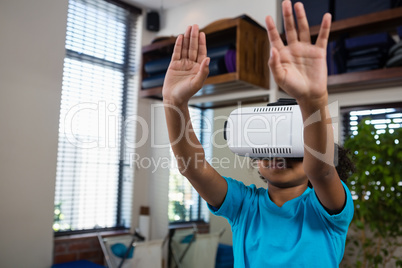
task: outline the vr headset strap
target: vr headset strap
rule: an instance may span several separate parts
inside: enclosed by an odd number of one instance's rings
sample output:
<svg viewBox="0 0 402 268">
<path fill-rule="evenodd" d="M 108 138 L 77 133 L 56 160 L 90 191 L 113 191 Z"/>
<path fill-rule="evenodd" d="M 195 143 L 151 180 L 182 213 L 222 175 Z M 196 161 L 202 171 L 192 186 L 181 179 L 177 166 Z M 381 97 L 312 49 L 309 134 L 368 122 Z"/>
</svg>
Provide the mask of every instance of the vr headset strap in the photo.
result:
<svg viewBox="0 0 402 268">
<path fill-rule="evenodd" d="M 268 103 L 267 106 L 282 106 L 293 105 L 297 105 L 297 101 L 295 99 L 291 98 L 279 98 L 277 102 L 272 103 Z"/>
</svg>

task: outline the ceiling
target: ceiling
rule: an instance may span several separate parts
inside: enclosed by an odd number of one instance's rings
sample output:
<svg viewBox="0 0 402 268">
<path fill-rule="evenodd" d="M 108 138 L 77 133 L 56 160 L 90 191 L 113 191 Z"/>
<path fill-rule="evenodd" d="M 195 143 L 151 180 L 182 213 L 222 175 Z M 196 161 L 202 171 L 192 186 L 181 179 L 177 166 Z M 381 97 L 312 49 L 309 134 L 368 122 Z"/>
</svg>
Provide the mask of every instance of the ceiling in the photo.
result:
<svg viewBox="0 0 402 268">
<path fill-rule="evenodd" d="M 138 7 L 144 8 L 155 9 L 161 9 L 163 6 L 163 9 L 167 9 L 172 8 L 191 1 L 196 1 L 194 0 L 126 0 L 124 1 L 132 4 Z"/>
</svg>

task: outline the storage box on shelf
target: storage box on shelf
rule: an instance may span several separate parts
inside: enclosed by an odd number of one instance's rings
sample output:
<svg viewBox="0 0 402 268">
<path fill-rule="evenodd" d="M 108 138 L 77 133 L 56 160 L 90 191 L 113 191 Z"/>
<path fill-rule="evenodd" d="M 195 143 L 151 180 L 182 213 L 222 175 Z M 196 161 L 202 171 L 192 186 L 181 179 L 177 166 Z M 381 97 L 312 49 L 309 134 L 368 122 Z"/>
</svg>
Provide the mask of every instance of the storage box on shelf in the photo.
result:
<svg viewBox="0 0 402 268">
<path fill-rule="evenodd" d="M 330 41 L 337 40 L 345 36 L 354 37 L 386 32 L 392 35 L 396 34 L 396 30 L 398 26 L 402 25 L 402 7 L 387 10 L 337 21 L 332 23 L 330 37 Z M 402 85 L 402 67 L 393 67 L 391 68 L 382 68 L 374 70 L 354 72 L 330 75 L 328 79 L 328 89 L 330 93 L 385 87 Z M 319 26 L 314 26 L 309 29 L 313 40 L 317 37 L 319 30 Z"/>
<path fill-rule="evenodd" d="M 368 35 L 378 33 L 388 33 L 394 36 L 397 32 L 397 28 L 402 25 L 402 7 L 395 8 L 368 14 L 332 22 L 329 40 L 331 46 L 331 41 L 339 40 L 346 37 L 352 37 Z M 367 89 L 375 89 L 381 87 L 385 87 L 398 86 L 402 85 L 402 66 L 398 67 L 386 68 L 381 68 L 373 70 L 353 72 L 329 75 L 328 80 L 328 91 L 331 93 L 343 92 Z M 320 25 L 310 26 L 310 34 L 314 44 L 319 32 Z M 281 36 L 286 43 L 286 38 L 283 33 Z"/>
<path fill-rule="evenodd" d="M 334 20 L 336 21 L 354 17 L 371 13 L 390 9 L 402 5 L 398 1 L 392 0 L 356 0 L 352 1 L 348 0 L 337 0 L 333 2 L 334 12 Z"/>
<path fill-rule="evenodd" d="M 202 96 L 232 95 L 237 92 L 243 93 L 241 99 L 232 98 L 222 99 L 215 101 L 213 97 L 209 102 L 194 103 L 191 105 L 201 108 L 209 108 L 234 105 L 239 101 L 246 102 L 261 100 L 259 101 L 265 101 L 262 97 L 255 94 L 248 97 L 244 97 L 244 92 L 248 90 L 260 90 L 268 96 L 269 92 L 269 70 L 267 65 L 269 54 L 269 45 L 266 30 L 245 15 L 240 17 L 231 19 L 223 19 L 212 23 L 201 30 L 206 33 L 208 49 L 208 55 L 211 56 L 210 75 L 207 79 L 204 86 L 196 95 L 197 97 Z M 142 53 L 143 57 L 143 87 L 140 94 L 143 97 L 162 99 L 162 85 L 146 88 L 151 76 L 159 75 L 163 78 L 164 70 L 159 70 L 159 74 L 150 74 L 150 66 L 156 62 L 159 67 L 163 66 L 167 67 L 165 60 L 170 58 L 172 53 L 175 40 L 175 36 L 143 47 Z M 223 61 L 224 67 L 221 66 L 222 60 L 219 55 L 215 57 L 209 53 L 221 54 L 222 52 L 226 52 L 225 48 L 229 48 L 230 51 L 225 54 Z M 213 70 L 213 60 L 218 57 L 216 68 Z"/>
</svg>

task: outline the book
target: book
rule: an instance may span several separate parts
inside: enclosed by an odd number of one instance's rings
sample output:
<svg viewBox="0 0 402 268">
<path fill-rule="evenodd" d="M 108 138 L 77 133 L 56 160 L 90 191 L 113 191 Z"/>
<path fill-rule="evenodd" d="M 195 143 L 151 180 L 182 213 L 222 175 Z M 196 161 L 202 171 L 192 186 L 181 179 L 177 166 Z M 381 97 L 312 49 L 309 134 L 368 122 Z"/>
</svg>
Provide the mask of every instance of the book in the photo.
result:
<svg viewBox="0 0 402 268">
<path fill-rule="evenodd" d="M 402 66 L 402 53 L 400 54 L 396 54 L 392 57 L 386 62 L 386 67 L 391 67 Z"/>
<path fill-rule="evenodd" d="M 232 48 L 232 45 L 228 44 L 230 45 L 226 45 L 215 47 L 211 47 L 207 49 L 207 56 L 211 58 L 211 60 L 223 57 L 225 57 L 226 53 Z"/>
<path fill-rule="evenodd" d="M 366 56 L 368 55 L 379 54 L 383 55 L 387 53 L 388 49 L 379 47 L 368 47 L 370 48 L 366 48 L 353 51 L 349 51 L 348 54 L 349 57 Z"/>
<path fill-rule="evenodd" d="M 398 26 L 397 28 L 397 32 L 400 39 L 401 38 L 402 40 L 402 26 Z"/>
<path fill-rule="evenodd" d="M 161 74 L 160 74 L 144 78 L 142 81 L 142 89 L 146 89 L 156 87 L 162 86 L 164 81 L 165 75 L 165 73 Z"/>
<path fill-rule="evenodd" d="M 393 0 L 352 0 L 354 1 L 346 0 L 336 0 L 334 4 L 335 8 L 334 20 L 336 21 L 349 18 L 367 14 L 389 9 L 393 7 Z"/>
<path fill-rule="evenodd" d="M 382 67 L 378 64 L 372 64 L 370 65 L 364 65 L 360 66 L 348 67 L 346 70 L 347 73 L 353 72 L 373 70 L 381 68 Z"/>
<path fill-rule="evenodd" d="M 171 59 L 171 57 L 166 57 L 158 59 L 149 61 L 144 64 L 144 72 L 151 76 L 159 74 L 164 73 L 166 72 L 169 66 Z M 207 56 L 211 58 L 211 62 L 215 60 L 223 59 L 227 53 L 231 50 L 233 46 L 230 44 L 222 46 L 208 48 L 207 52 Z"/>
<path fill-rule="evenodd" d="M 374 64 L 379 65 L 383 64 L 385 59 L 384 55 L 378 54 L 373 54 L 375 55 L 371 55 L 352 57 L 347 59 L 346 64 L 347 67 L 351 67 L 368 65 L 372 65 Z"/>
<path fill-rule="evenodd" d="M 391 36 L 388 33 L 384 32 L 385 33 L 380 33 L 361 36 L 349 38 L 345 39 L 345 48 L 350 51 L 352 51 L 365 48 L 374 47 L 379 47 L 389 49 L 393 44 L 394 46 L 395 42 Z"/>
<path fill-rule="evenodd" d="M 344 41 L 343 39 L 340 39 L 336 44 L 333 51 L 334 59 L 337 71 L 337 74 L 341 74 L 346 72 L 346 68 L 347 52 L 345 48 Z"/>
<path fill-rule="evenodd" d="M 224 57 L 217 57 L 219 58 L 214 57 L 216 58 L 211 58 L 211 60 L 209 66 L 209 76 L 213 76 L 221 74 L 228 72 L 227 71 L 226 65 Z M 145 89 L 162 86 L 163 84 L 166 73 L 166 69 L 165 71 L 161 73 L 157 73 L 143 79 L 142 82 L 142 88 Z"/>
<path fill-rule="evenodd" d="M 153 75 L 164 72 L 167 70 L 171 60 L 171 57 L 164 57 L 166 58 L 162 58 L 154 60 L 149 61 L 144 64 L 144 71 L 149 75 Z"/>
<path fill-rule="evenodd" d="M 337 41 L 331 41 L 333 42 L 329 42 L 327 48 L 327 65 L 328 75 L 333 75 L 338 74 L 338 70 L 335 58 L 335 50 L 337 45 Z"/>
<path fill-rule="evenodd" d="M 235 49 L 231 49 L 229 50 L 228 50 L 225 56 L 225 63 L 227 71 L 228 72 L 236 72 L 236 51 Z"/>
<path fill-rule="evenodd" d="M 388 56 L 391 57 L 395 55 L 395 54 L 402 53 L 402 41 L 399 42 L 390 48 L 388 52 Z"/>
<path fill-rule="evenodd" d="M 224 57 L 220 57 L 222 58 L 217 58 L 211 59 L 209 66 L 209 77 L 225 73 L 227 72 L 225 61 Z"/>
</svg>

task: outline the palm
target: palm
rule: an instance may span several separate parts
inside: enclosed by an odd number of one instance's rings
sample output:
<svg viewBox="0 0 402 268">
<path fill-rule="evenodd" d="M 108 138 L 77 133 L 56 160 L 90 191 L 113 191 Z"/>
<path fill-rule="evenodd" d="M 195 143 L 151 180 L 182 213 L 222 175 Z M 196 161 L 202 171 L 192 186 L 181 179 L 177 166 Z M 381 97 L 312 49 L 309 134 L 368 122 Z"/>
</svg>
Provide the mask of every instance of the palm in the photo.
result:
<svg viewBox="0 0 402 268">
<path fill-rule="evenodd" d="M 191 61 L 187 59 L 180 59 L 182 60 L 172 61 L 168 69 L 164 83 L 164 87 L 170 90 L 170 94 L 188 96 L 188 98 L 195 94 L 199 89 L 195 87 L 196 83 L 195 78 L 200 69 L 200 64 L 196 62 Z"/>
<path fill-rule="evenodd" d="M 321 94 L 326 91 L 327 76 L 326 55 L 325 50 L 310 44 L 297 43 L 290 45 L 279 50 L 280 64 L 282 65 L 285 75 L 282 77 L 276 77 L 278 85 L 291 95 L 297 99 L 301 95 L 309 95 L 313 97 Z"/>
<path fill-rule="evenodd" d="M 209 72 L 208 66 L 209 60 L 207 57 L 206 42 L 204 33 L 199 33 L 197 24 L 187 29 L 183 37 L 181 34 L 177 39 L 172 56 L 172 59 L 165 77 L 163 88 L 163 98 L 173 100 L 176 102 L 185 103 L 201 88 Z"/>
</svg>

